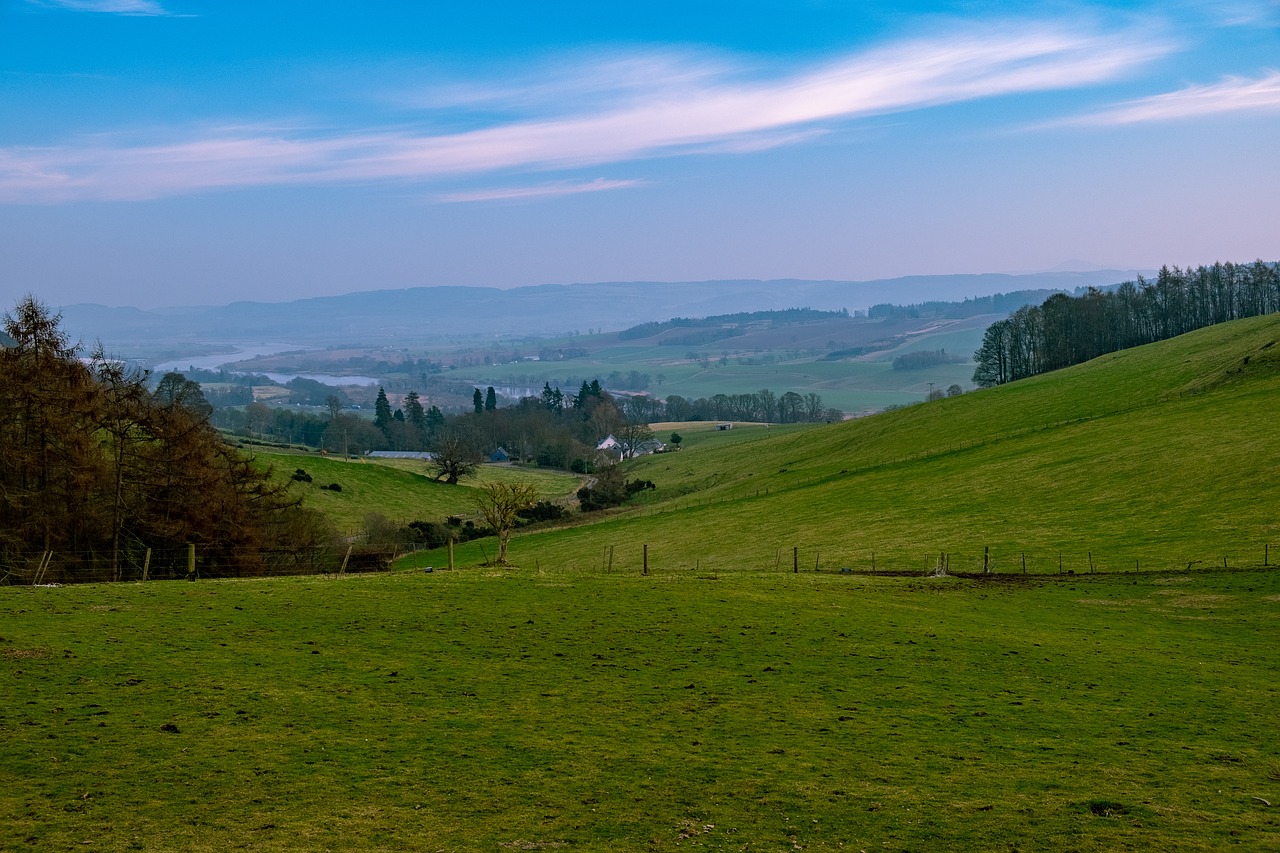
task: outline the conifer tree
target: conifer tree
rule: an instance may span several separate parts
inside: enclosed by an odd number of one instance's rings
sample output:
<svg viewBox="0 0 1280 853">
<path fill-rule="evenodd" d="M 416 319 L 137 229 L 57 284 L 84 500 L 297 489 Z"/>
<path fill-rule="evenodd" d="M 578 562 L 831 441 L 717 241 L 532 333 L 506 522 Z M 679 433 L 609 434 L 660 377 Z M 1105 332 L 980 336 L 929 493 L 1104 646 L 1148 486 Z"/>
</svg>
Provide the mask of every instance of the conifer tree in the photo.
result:
<svg viewBox="0 0 1280 853">
<path fill-rule="evenodd" d="M 393 419 L 392 411 L 386 394 L 384 389 L 380 386 L 375 403 L 375 413 L 374 424 L 385 434 L 389 434 L 391 423 Z"/>
</svg>

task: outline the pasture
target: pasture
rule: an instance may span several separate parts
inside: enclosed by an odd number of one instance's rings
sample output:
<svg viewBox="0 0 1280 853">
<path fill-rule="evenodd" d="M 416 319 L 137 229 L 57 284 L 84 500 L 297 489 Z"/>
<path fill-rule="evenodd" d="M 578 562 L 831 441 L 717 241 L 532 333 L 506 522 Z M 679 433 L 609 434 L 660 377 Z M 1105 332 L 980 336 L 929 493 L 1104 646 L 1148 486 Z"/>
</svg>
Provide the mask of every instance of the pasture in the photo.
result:
<svg viewBox="0 0 1280 853">
<path fill-rule="evenodd" d="M 3 849 L 271 850 L 992 849 L 1262 849 L 1280 832 L 1280 759 L 1271 724 L 1280 708 L 1280 571 L 1258 569 L 998 580 L 773 572 L 614 574 L 525 569 L 32 588 L 0 588 L 0 812 Z"/>
<path fill-rule="evenodd" d="M 1163 343 L 1116 353 L 1083 365 L 995 388 L 852 421 L 797 430 L 743 426 L 727 432 L 684 430 L 665 423 L 658 437 L 669 439 L 668 426 L 687 436 L 688 449 L 628 462 L 628 476 L 651 480 L 658 488 L 640 494 L 633 509 L 566 530 L 520 534 L 512 542 L 510 559 L 528 566 L 605 567 L 611 548 L 615 566 L 638 569 L 647 544 L 651 566 L 661 570 L 762 570 L 789 566 L 922 571 L 945 558 L 953 571 L 997 571 L 1034 574 L 1259 565 L 1280 563 L 1280 485 L 1275 476 L 1280 460 L 1274 425 L 1280 411 L 1280 315 L 1211 327 Z M 467 543 L 457 555 L 462 565 L 482 561 L 478 543 Z"/>
<path fill-rule="evenodd" d="M 533 484 L 546 499 L 559 499 L 572 495 L 584 479 L 569 472 L 504 465 L 482 464 L 474 476 L 465 478 L 453 487 L 435 479 L 425 461 L 398 459 L 347 459 L 310 453 L 254 449 L 254 457 L 263 468 L 270 468 L 276 481 L 287 481 L 300 468 L 313 477 L 310 483 L 293 482 L 291 488 L 307 507 L 320 510 L 343 535 L 356 534 L 370 515 L 379 515 L 402 526 L 416 520 L 439 521 L 453 514 L 473 514 L 476 488 L 490 482 L 517 482 Z M 339 492 L 325 487 L 335 483 L 341 487 Z"/>
</svg>

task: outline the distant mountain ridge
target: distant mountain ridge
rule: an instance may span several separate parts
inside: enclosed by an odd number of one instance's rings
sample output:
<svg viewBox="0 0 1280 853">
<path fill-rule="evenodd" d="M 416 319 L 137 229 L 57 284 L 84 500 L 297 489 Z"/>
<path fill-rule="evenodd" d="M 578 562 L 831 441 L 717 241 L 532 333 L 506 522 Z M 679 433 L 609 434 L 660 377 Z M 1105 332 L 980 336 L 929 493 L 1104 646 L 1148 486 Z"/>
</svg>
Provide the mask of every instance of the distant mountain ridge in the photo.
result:
<svg viewBox="0 0 1280 853">
<path fill-rule="evenodd" d="M 731 313 L 799 308 L 864 310 L 878 303 L 902 304 L 939 300 L 955 300 L 1017 290 L 1062 289 L 1109 285 L 1134 278 L 1140 271 L 1103 270 L 1021 274 L 984 274 L 917 276 L 868 281 L 797 280 L 726 280 L 691 282 L 608 282 L 584 284 L 548 284 L 507 289 L 449 286 L 367 291 L 275 303 L 243 301 L 221 306 L 179 307 L 151 310 L 83 304 L 62 307 L 63 325 L 73 337 L 103 341 L 109 349 L 129 343 L 197 342 L 206 343 L 265 340 L 303 345 L 392 344 L 502 337 L 549 337 L 592 330 L 617 331 L 644 322 Z"/>
</svg>

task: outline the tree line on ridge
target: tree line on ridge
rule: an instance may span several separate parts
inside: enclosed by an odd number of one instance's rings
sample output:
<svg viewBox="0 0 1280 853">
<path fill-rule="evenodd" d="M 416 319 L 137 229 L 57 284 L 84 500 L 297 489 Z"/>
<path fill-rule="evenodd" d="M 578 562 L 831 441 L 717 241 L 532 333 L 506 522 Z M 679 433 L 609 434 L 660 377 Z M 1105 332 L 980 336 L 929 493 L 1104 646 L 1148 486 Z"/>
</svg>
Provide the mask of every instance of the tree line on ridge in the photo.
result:
<svg viewBox="0 0 1280 853">
<path fill-rule="evenodd" d="M 1025 306 L 987 328 L 974 360 L 977 364 L 972 380 L 980 387 L 990 387 L 1081 363 L 1114 351 L 1163 340 L 1214 324 L 1280 311 L 1280 266 L 1258 260 L 1251 264 L 1218 263 L 1194 269 L 1163 266 L 1153 282 L 1142 277 L 1107 290 L 1092 288 L 1078 298 L 1056 293 L 1038 306 Z"/>
</svg>

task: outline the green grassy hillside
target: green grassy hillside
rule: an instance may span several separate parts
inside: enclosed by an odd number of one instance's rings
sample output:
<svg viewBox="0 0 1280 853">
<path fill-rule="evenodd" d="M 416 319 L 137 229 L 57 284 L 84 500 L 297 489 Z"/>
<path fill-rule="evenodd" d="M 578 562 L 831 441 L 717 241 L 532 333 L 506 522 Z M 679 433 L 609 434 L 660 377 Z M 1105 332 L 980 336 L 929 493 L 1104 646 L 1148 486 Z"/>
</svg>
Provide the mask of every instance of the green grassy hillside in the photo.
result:
<svg viewBox="0 0 1280 853">
<path fill-rule="evenodd" d="M 397 523 L 406 524 L 415 520 L 438 521 L 454 514 L 471 514 L 474 510 L 472 496 L 476 487 L 491 481 L 518 481 L 532 483 L 547 500 L 555 500 L 570 496 L 579 486 L 582 478 L 567 473 L 500 465 L 482 465 L 475 476 L 464 479 L 453 487 L 431 477 L 424 462 L 413 460 L 347 460 L 317 454 L 259 450 L 253 452 L 260 464 L 271 469 L 276 479 L 286 482 L 298 468 L 312 476 L 312 483 L 294 482 L 291 487 L 303 500 L 305 506 L 319 510 L 329 517 L 341 532 L 349 534 L 359 530 L 368 515 L 377 514 Z M 331 484 L 341 485 L 341 492 L 323 488 Z"/>
<path fill-rule="evenodd" d="M 980 569 L 987 548 L 998 571 L 1021 570 L 1024 553 L 1031 572 L 1067 570 L 1104 570 L 1263 562 L 1266 545 L 1280 543 L 1280 442 L 1274 432 L 1280 409 L 1280 317 L 1271 316 L 1217 326 L 1162 343 L 1113 354 L 1085 365 L 996 388 L 831 426 L 784 434 L 735 430 L 732 439 L 634 462 L 632 473 L 658 484 L 641 509 L 576 529 L 518 537 L 511 553 L 517 561 L 597 567 L 610 546 L 628 568 L 636 566 L 647 543 L 652 567 L 679 570 L 710 565 L 723 569 L 757 569 L 788 562 L 793 548 L 800 548 L 804 565 L 870 567 L 874 552 L 877 568 L 922 569 L 946 552 L 954 569 Z"/>
<path fill-rule="evenodd" d="M 649 340 L 611 343 L 608 347 L 594 347 L 586 356 L 563 362 L 527 362 L 490 368 L 460 368 L 456 376 L 482 388 L 488 384 L 507 386 L 514 375 L 524 377 L 521 383 L 535 394 L 545 380 L 556 384 L 566 375 L 603 378 L 616 371 L 624 374 L 634 370 L 652 377 L 648 392 L 662 398 L 675 394 L 692 399 L 724 394 L 752 393 L 766 387 L 779 394 L 789 391 L 821 394 L 825 404 L 850 412 L 865 412 L 923 400 L 932 385 L 944 388 L 954 383 L 970 388 L 974 364 L 942 364 L 919 370 L 892 370 L 893 358 L 912 351 L 941 349 L 968 358 L 980 345 L 986 326 L 999 317 L 987 315 L 960 320 L 903 322 L 886 324 L 844 321 L 845 332 L 820 324 L 788 326 L 762 334 L 733 338 L 702 346 L 663 346 Z M 823 360 L 829 350 L 873 344 L 882 349 L 869 356 L 835 361 Z M 690 352 L 707 359 L 690 358 Z"/>
<path fill-rule="evenodd" d="M 1275 534 L 1280 317 L 1232 324 L 1026 382 L 846 424 L 791 430 L 690 431 L 689 449 L 637 462 L 633 472 L 659 482 L 642 507 L 576 528 L 517 537 L 512 550 L 520 568 L 0 589 L 0 849 L 191 850 L 872 850 L 1269 850 L 1280 830 L 1280 753 L 1268 725 L 1279 712 L 1280 570 L 1256 566 Z M 438 487 L 395 467 L 282 455 L 277 466 L 341 484 L 364 509 L 395 504 L 424 514 Z M 916 570 L 950 550 L 954 569 L 974 568 L 988 546 L 1001 574 L 984 578 L 845 575 L 830 570 L 845 562 L 867 569 L 875 547 L 881 568 Z M 1078 573 L 1090 549 L 1103 573 L 1019 578 L 1022 547 L 1036 572 L 1055 571 L 1059 549 Z M 803 573 L 788 571 L 790 547 L 803 547 Z M 645 544 L 650 545 L 651 575 L 638 573 Z M 1211 569 L 1226 554 L 1233 570 Z"/>
<path fill-rule="evenodd" d="M 1279 831 L 1280 755 L 1269 727 L 1277 712 L 1276 620 L 1280 617 L 1280 571 L 1105 575 L 1026 584 L 759 572 L 715 580 L 689 573 L 656 577 L 527 569 L 222 581 L 0 589 L 0 815 L 0 848 L 7 850 L 680 850 L 1168 850 L 1271 849 Z"/>
</svg>

